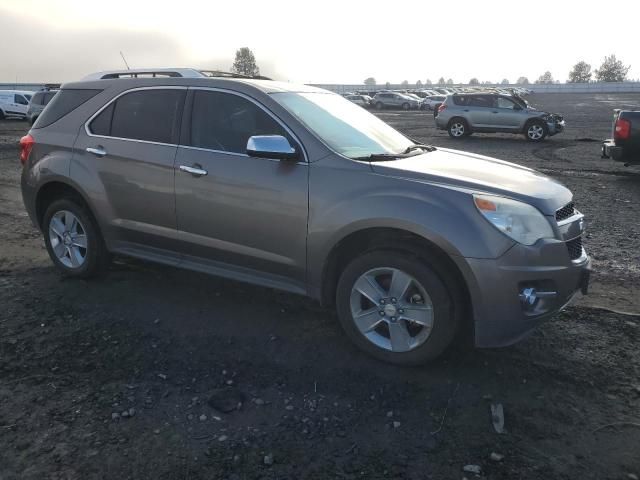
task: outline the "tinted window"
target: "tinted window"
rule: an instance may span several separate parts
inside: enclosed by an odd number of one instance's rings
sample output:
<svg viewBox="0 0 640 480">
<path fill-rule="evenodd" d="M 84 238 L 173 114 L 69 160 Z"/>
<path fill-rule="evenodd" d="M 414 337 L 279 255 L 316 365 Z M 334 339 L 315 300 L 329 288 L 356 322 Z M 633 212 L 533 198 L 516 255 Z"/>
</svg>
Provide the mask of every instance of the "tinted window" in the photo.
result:
<svg viewBox="0 0 640 480">
<path fill-rule="evenodd" d="M 46 105 L 51 101 L 57 92 L 53 91 L 55 92 L 49 92 L 44 95 L 44 103 L 42 104 Z"/>
<path fill-rule="evenodd" d="M 190 133 L 188 140 L 189 145 L 197 147 L 236 153 L 246 153 L 247 142 L 250 137 L 256 135 L 281 135 L 287 137 L 293 146 L 293 140 L 279 124 L 263 110 L 252 102 L 240 96 L 226 93 L 200 90 L 194 92 Z"/>
<path fill-rule="evenodd" d="M 89 127 L 90 131 L 95 135 L 110 136 L 111 132 L 111 124 L 115 103 L 116 102 L 112 103 L 97 116 L 91 123 Z"/>
<path fill-rule="evenodd" d="M 20 105 L 28 105 L 28 101 L 24 96 L 15 94 L 14 99 L 15 103 L 19 104 Z"/>
<path fill-rule="evenodd" d="M 493 107 L 493 98 L 489 96 L 476 95 L 478 96 L 474 96 L 468 97 L 469 105 L 477 107 Z"/>
<path fill-rule="evenodd" d="M 452 97 L 455 104 L 457 105 L 461 105 L 461 106 L 470 104 L 469 103 L 469 98 L 471 97 L 456 95 Z M 434 99 L 438 99 L 438 97 L 433 97 Z"/>
<path fill-rule="evenodd" d="M 87 101 L 91 98 L 98 94 L 102 90 L 74 89 L 65 89 L 58 92 L 40 115 L 32 128 L 43 128 L 55 122 L 68 114 Z"/>
<path fill-rule="evenodd" d="M 154 90 L 156 89 L 127 93 L 110 104 L 88 125 L 92 134 L 139 140 L 152 141 L 163 143 L 177 143 L 180 113 L 181 113 L 185 94 L 183 90 Z"/>
</svg>

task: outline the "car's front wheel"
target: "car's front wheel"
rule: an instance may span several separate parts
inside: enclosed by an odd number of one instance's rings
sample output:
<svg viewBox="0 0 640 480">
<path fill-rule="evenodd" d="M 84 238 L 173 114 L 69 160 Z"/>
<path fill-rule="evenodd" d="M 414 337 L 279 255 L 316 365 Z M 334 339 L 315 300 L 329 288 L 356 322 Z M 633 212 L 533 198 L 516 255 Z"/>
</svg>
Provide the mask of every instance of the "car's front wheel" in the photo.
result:
<svg viewBox="0 0 640 480">
<path fill-rule="evenodd" d="M 458 315 L 451 294 L 452 283 L 445 283 L 446 272 L 441 272 L 432 265 L 410 255 L 393 251 L 377 250 L 362 255 L 354 260 L 345 268 L 338 282 L 336 299 L 338 315 L 343 329 L 357 346 L 374 357 L 387 362 L 404 365 L 422 364 L 439 356 L 453 340 L 458 326 Z"/>
<path fill-rule="evenodd" d="M 44 214 L 42 226 L 47 250 L 54 264 L 66 275 L 78 277 L 90 277 L 102 272 L 109 262 L 109 254 L 105 246 L 96 222 L 86 208 L 74 199 L 64 198 L 51 203 Z"/>
<path fill-rule="evenodd" d="M 528 124 L 525 130 L 525 136 L 528 141 L 535 142 L 539 142 L 545 139 L 548 134 L 548 131 L 546 126 L 543 122 L 539 121 L 533 121 Z"/>
</svg>

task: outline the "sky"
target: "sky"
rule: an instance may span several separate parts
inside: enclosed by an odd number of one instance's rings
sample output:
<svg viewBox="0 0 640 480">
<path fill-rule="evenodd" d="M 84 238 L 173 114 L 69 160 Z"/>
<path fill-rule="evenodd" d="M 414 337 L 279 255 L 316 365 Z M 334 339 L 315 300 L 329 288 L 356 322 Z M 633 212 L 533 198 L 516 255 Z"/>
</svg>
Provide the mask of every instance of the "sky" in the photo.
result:
<svg viewBox="0 0 640 480">
<path fill-rule="evenodd" d="M 496 0 L 437 2 L 407 0 L 397 3 L 369 1 L 317 1 L 172 0 L 0 0 L 0 82 L 70 82 L 96 71 L 124 68 L 120 50 L 132 68 L 178 66 L 230 70 L 237 48 L 248 46 L 254 53 L 262 74 L 279 80 L 309 83 L 362 83 L 366 77 L 374 77 L 379 84 L 422 81 L 452 78 L 457 83 L 467 83 L 472 77 L 498 83 L 505 77 L 513 83 L 522 75 L 533 81 L 549 69 L 555 79 L 565 81 L 572 66 L 581 59 L 597 68 L 606 55 L 613 54 L 630 66 L 629 78 L 640 78 L 640 51 L 637 40 L 637 21 L 640 11 L 640 0 L 616 0 L 614 14 L 610 14 L 606 2 L 563 0 L 541 2 Z"/>
</svg>

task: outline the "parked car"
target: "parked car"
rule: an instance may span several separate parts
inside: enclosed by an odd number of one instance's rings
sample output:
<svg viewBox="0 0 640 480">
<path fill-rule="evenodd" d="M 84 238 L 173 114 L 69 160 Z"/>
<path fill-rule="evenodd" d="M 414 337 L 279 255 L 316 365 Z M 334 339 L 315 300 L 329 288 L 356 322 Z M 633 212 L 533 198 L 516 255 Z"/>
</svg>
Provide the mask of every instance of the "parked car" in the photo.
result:
<svg viewBox="0 0 640 480">
<path fill-rule="evenodd" d="M 423 108 L 430 110 L 434 110 L 443 102 L 446 97 L 442 95 L 434 95 L 432 96 L 427 96 L 423 101 Z"/>
<path fill-rule="evenodd" d="M 378 92 L 373 98 L 372 103 L 376 109 L 380 110 L 384 108 L 401 108 L 405 110 L 420 108 L 421 101 L 396 92 Z"/>
<path fill-rule="evenodd" d="M 12 117 L 25 119 L 29 102 L 33 93 L 32 91 L 9 90 L 0 90 L 0 120 L 6 118 Z"/>
<path fill-rule="evenodd" d="M 30 124 L 32 125 L 43 110 L 46 105 L 48 104 L 58 91 L 57 89 L 46 89 L 34 93 L 29 103 L 26 114 L 26 117 Z"/>
<path fill-rule="evenodd" d="M 613 138 L 605 140 L 602 146 L 602 158 L 611 158 L 617 161 L 625 162 L 625 165 L 640 164 L 640 111 L 636 111 L 616 109 L 614 110 L 612 134 Z"/>
<path fill-rule="evenodd" d="M 371 107 L 372 98 L 370 96 L 366 95 L 350 95 L 346 97 L 346 98 L 352 102 L 362 107 L 367 108 Z"/>
<path fill-rule="evenodd" d="M 336 94 L 315 87 L 241 77 L 174 77 L 85 80 L 64 85 L 21 141 L 22 193 L 28 216 L 43 232 L 46 248 L 55 266 L 68 277 L 88 277 L 103 272 L 112 254 L 126 255 L 305 295 L 336 308 L 341 325 L 356 345 L 377 358 L 399 364 L 418 364 L 439 356 L 458 333 L 471 332 L 477 346 L 494 347 L 514 343 L 567 303 L 578 290 L 587 291 L 590 261 L 582 245 L 583 215 L 575 209 L 571 192 L 557 181 L 528 168 L 482 156 L 415 143 L 372 114 Z"/>
<path fill-rule="evenodd" d="M 492 93 L 475 93 L 471 94 L 458 94 L 447 96 L 444 102 L 439 107 L 435 118 L 437 129 L 446 130 L 452 138 L 461 138 L 476 132 L 493 133 L 498 132 L 524 134 L 526 139 L 533 142 L 538 142 L 563 131 L 565 127 L 565 121 L 561 115 L 539 111 L 525 103 L 522 99 L 508 95 L 503 95 Z"/>
</svg>

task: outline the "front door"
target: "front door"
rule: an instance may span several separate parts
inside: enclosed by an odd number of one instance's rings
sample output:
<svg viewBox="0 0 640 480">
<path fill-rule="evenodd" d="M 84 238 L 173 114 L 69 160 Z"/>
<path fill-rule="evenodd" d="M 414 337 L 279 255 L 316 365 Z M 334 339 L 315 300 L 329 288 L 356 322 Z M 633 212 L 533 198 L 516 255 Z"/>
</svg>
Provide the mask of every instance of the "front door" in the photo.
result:
<svg viewBox="0 0 640 480">
<path fill-rule="evenodd" d="M 261 283 L 296 290 L 303 290 L 306 271 L 306 247 L 308 204 L 308 167 L 302 155 L 298 161 L 257 158 L 246 155 L 247 140 L 254 135 L 284 135 L 301 153 L 301 147 L 288 131 L 263 107 L 251 99 L 232 92 L 208 89 L 194 89 L 189 95 L 187 102 L 192 105 L 187 117 L 175 164 L 176 209 L 178 234 L 188 267 L 230 274 L 238 279 L 251 281 L 257 275 L 261 276 Z"/>
</svg>

